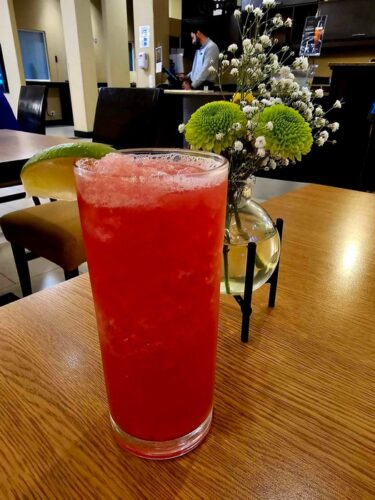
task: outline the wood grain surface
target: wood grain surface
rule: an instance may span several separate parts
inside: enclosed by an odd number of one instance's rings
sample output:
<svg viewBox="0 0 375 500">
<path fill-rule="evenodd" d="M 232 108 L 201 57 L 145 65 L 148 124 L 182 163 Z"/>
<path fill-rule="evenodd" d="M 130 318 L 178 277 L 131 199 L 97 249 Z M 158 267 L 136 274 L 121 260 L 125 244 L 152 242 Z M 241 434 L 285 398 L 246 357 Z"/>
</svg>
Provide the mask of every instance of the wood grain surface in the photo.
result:
<svg viewBox="0 0 375 500">
<path fill-rule="evenodd" d="M 59 144 L 70 142 L 75 142 L 75 139 L 71 139 L 67 137 L 50 136 L 20 131 L 3 129 L 0 132 L 0 164 L 18 161 L 25 161 L 32 157 L 36 153 L 43 149 Z"/>
<path fill-rule="evenodd" d="M 223 298 L 221 305 L 215 408 L 213 427 L 205 442 L 193 452 L 181 458 L 166 462 L 147 461 L 131 456 L 118 448 L 111 437 L 89 281 L 86 275 L 0 308 L 0 498 L 116 498 L 189 499 L 193 498 L 234 499 L 367 499 L 375 498 L 374 394 L 375 272 L 374 195 L 312 185 L 271 200 L 266 206 L 272 216 L 284 218 L 285 224 L 277 303 L 273 310 L 267 308 L 267 285 L 254 293 L 250 344 L 240 343 L 240 316 L 237 304 L 229 297 Z"/>
</svg>

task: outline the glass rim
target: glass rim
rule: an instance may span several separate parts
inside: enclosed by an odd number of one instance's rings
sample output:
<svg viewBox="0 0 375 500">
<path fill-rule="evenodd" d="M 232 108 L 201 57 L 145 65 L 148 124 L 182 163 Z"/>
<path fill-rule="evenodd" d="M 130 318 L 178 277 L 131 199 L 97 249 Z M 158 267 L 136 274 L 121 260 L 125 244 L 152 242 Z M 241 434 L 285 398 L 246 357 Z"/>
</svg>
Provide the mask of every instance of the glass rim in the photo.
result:
<svg viewBox="0 0 375 500">
<path fill-rule="evenodd" d="M 216 174 L 222 170 L 226 170 L 229 165 L 228 159 L 218 154 L 211 152 L 201 151 L 179 148 L 130 148 L 128 149 L 124 149 L 116 150 L 108 154 L 116 153 L 121 154 L 137 155 L 144 154 L 153 154 L 158 155 L 174 153 L 179 154 L 182 156 L 192 156 L 210 159 L 218 163 L 211 168 L 195 172 L 180 174 L 187 177 L 194 177 Z M 85 167 L 83 162 L 88 160 L 93 161 L 97 161 L 102 158 L 92 158 L 84 157 L 76 160 L 74 164 L 74 170 L 85 175 L 97 175 L 102 177 L 115 178 L 124 178 L 128 177 L 126 174 L 122 175 L 106 173 L 102 171 L 96 172 Z"/>
</svg>

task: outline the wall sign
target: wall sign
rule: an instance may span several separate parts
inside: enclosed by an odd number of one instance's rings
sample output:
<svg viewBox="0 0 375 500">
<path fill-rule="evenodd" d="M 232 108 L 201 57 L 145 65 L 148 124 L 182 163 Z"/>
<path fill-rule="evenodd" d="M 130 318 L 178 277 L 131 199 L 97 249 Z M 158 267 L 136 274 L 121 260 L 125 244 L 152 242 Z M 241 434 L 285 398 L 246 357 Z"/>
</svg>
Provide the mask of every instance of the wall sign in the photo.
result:
<svg viewBox="0 0 375 500">
<path fill-rule="evenodd" d="M 302 56 L 309 57 L 320 56 L 323 37 L 328 16 L 310 16 L 306 18 L 305 25 L 303 32 L 299 55 Z"/>
<path fill-rule="evenodd" d="M 149 25 L 145 25 L 143 26 L 139 26 L 139 38 L 140 48 L 146 48 L 150 47 L 150 27 Z"/>
</svg>

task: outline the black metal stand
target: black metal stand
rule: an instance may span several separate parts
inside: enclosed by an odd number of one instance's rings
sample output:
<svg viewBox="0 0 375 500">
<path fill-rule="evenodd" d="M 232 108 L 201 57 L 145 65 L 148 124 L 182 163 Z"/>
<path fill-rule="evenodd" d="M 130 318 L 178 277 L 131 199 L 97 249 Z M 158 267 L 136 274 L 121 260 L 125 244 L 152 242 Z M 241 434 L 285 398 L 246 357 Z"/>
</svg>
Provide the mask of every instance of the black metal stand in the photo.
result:
<svg viewBox="0 0 375 500">
<path fill-rule="evenodd" d="M 251 302 L 252 298 L 254 269 L 256 253 L 256 243 L 250 241 L 248 245 L 245 282 L 244 297 L 240 295 L 234 295 L 234 298 L 240 306 L 242 314 L 241 339 L 242 342 L 248 342 L 249 336 L 250 317 L 252 312 Z M 270 284 L 270 289 L 268 305 L 270 307 L 275 307 L 276 297 L 280 259 L 272 275 L 267 282 Z M 283 220 L 279 218 L 276 221 L 276 227 L 278 231 L 280 239 L 280 245 L 282 241 Z"/>
</svg>

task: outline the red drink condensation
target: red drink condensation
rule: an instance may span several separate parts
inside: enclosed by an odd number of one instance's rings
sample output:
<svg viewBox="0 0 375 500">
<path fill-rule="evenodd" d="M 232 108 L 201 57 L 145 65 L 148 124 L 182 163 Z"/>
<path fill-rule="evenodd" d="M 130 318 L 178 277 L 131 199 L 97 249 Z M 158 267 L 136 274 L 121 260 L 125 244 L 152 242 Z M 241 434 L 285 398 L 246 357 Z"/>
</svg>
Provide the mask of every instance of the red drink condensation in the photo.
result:
<svg viewBox="0 0 375 500">
<path fill-rule="evenodd" d="M 183 151 L 168 153 L 156 152 L 146 154 L 111 154 L 101 160 L 81 160 L 75 168 L 80 213 L 97 320 L 105 379 L 112 423 L 116 438 L 122 446 L 139 455 L 152 458 L 168 458 L 186 453 L 203 439 L 210 426 L 213 399 L 218 321 L 219 290 L 227 182 L 227 162 L 220 156 Z"/>
</svg>

